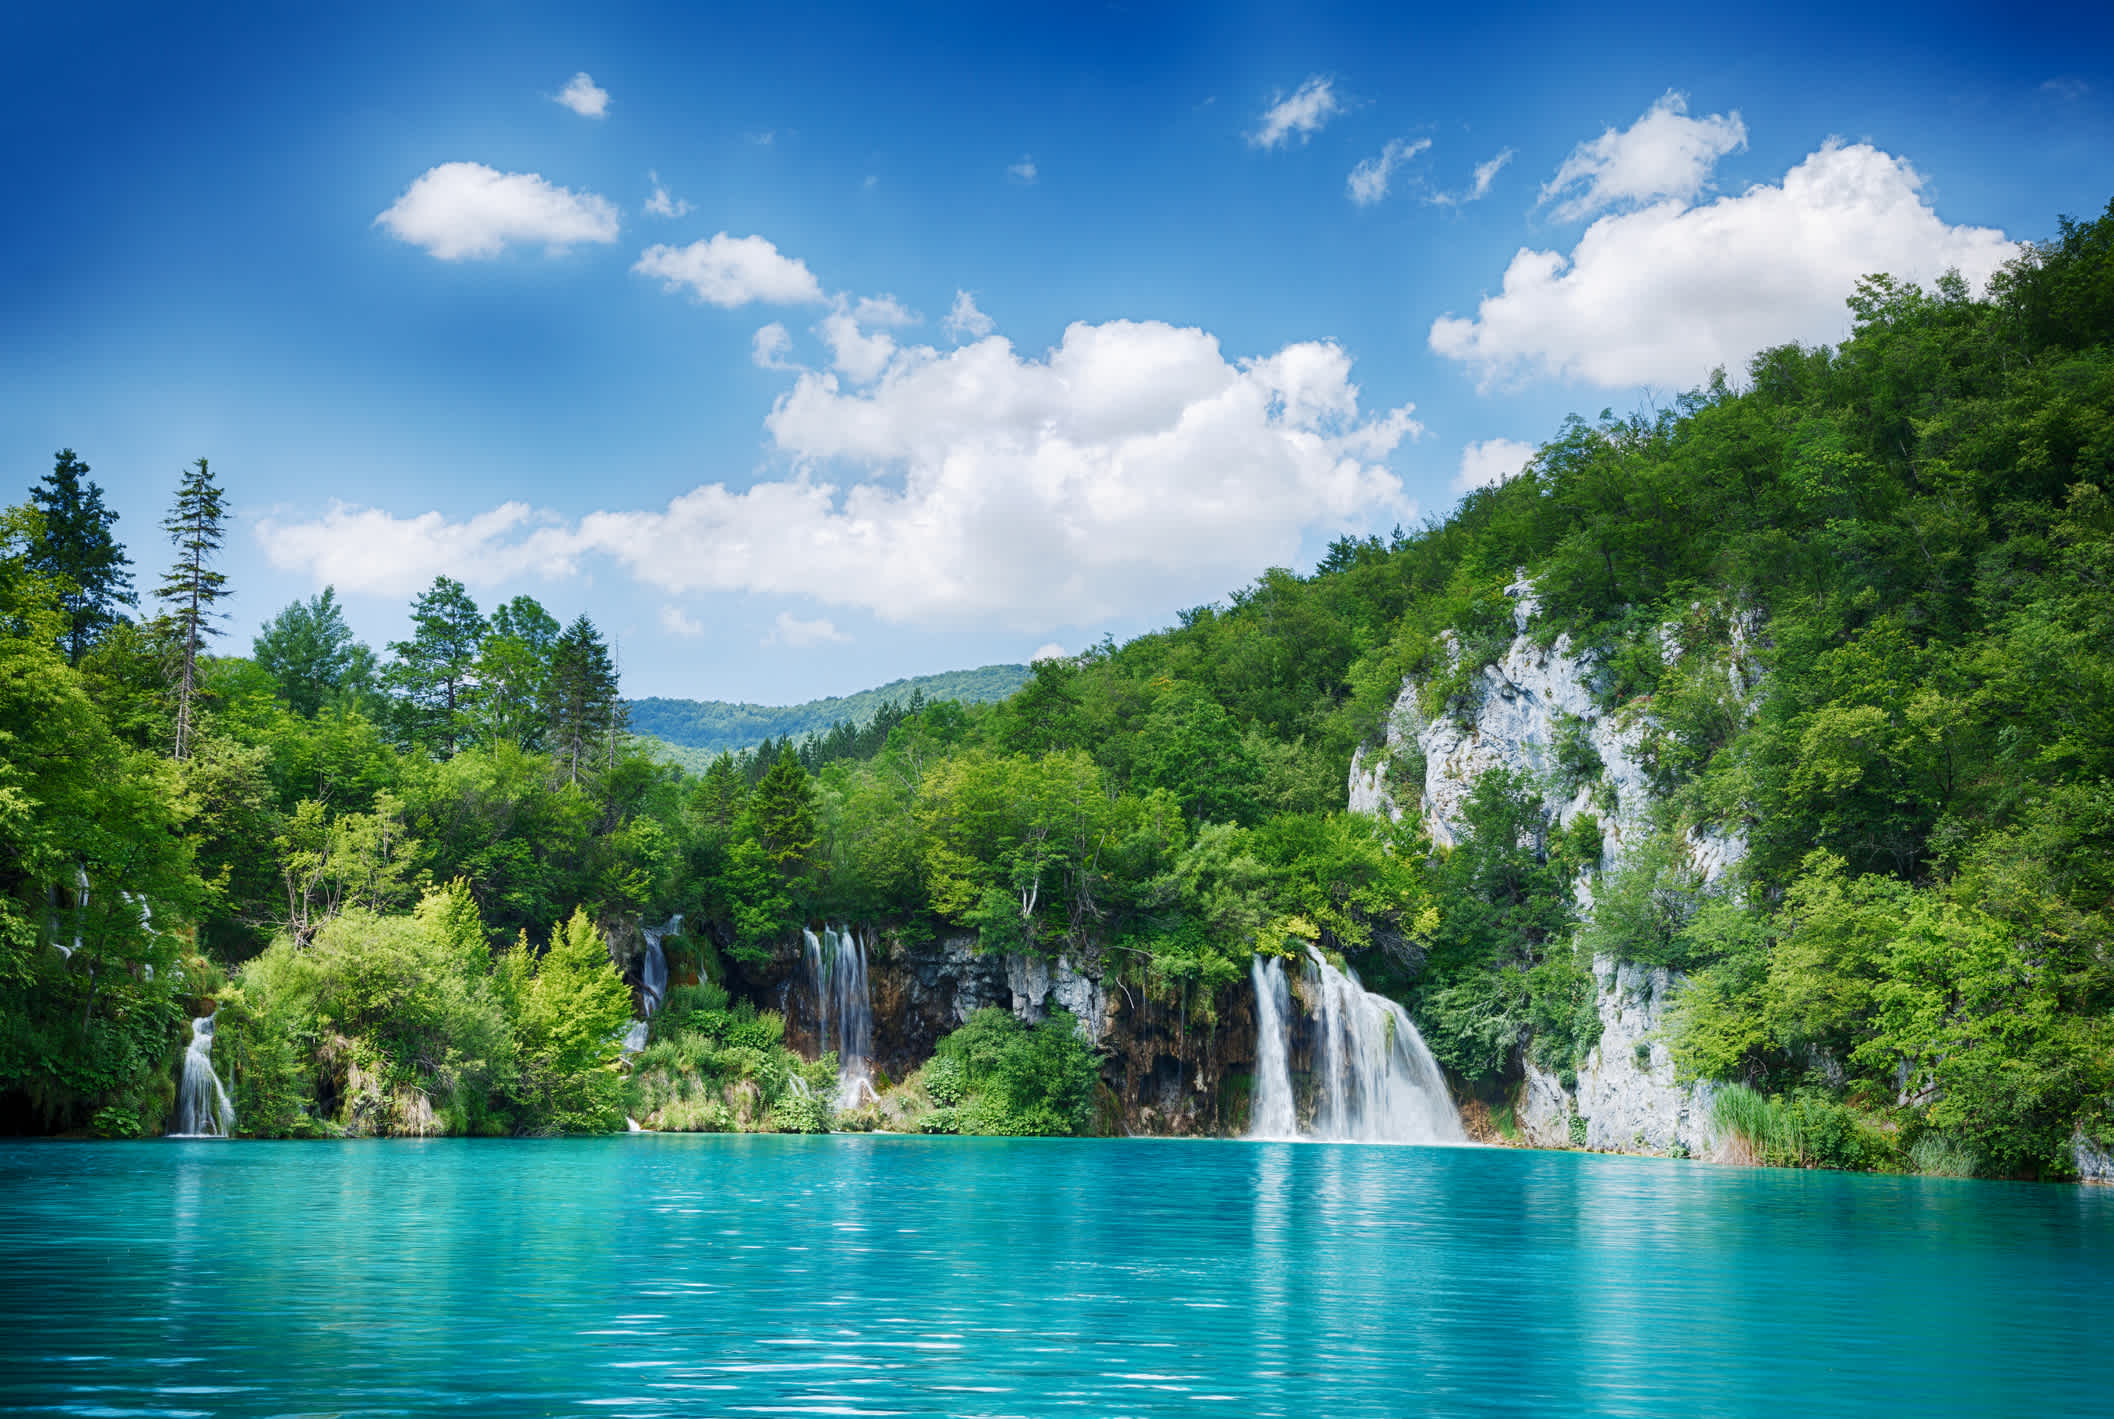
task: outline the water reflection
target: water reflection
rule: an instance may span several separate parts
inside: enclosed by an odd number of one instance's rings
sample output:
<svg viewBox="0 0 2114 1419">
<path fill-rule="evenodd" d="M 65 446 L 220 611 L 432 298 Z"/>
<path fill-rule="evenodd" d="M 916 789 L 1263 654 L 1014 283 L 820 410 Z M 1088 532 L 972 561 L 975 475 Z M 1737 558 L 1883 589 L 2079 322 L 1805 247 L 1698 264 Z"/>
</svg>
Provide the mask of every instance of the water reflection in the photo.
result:
<svg viewBox="0 0 2114 1419">
<path fill-rule="evenodd" d="M 2103 1335 L 2114 1313 L 2114 1194 L 2067 1189 L 1717 1169 L 1663 1162 L 1485 1150 L 1228 1143 L 650 1137 L 529 1143 L 0 1145 L 0 1233 L 16 1262 L 0 1301 L 0 1406 L 119 1413 L 456 1412 L 745 1413 L 1402 1415 L 1459 1413 L 1838 1412 L 1875 1393 L 1899 1412 L 2090 1411 L 2114 1377 Z"/>
</svg>

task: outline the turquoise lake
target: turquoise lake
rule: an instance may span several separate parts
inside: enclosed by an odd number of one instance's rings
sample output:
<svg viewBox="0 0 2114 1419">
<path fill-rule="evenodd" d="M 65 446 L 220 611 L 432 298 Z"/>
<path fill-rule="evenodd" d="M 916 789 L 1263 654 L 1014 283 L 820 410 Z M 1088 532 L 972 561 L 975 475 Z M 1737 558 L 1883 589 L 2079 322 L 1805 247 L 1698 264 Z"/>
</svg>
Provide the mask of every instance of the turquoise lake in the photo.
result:
<svg viewBox="0 0 2114 1419">
<path fill-rule="evenodd" d="M 2087 1414 L 2114 1404 L 2114 1190 L 1754 1170 L 1564 1153 L 1221 1142 L 651 1136 L 524 1142 L 0 1144 L 0 1238 L 8 1258 L 0 1318 L 0 1411 L 91 1415 L 698 1414 L 1137 1415 L 1710 1414 Z"/>
</svg>

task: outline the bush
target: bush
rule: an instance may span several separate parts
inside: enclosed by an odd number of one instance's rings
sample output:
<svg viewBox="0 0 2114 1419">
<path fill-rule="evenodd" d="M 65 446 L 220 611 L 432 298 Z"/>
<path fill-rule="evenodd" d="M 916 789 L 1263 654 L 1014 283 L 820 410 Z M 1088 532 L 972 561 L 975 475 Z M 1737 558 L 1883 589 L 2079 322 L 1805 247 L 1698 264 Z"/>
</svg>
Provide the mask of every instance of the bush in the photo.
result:
<svg viewBox="0 0 2114 1419">
<path fill-rule="evenodd" d="M 961 1061 L 957 1058 L 942 1056 L 933 1058 L 923 1069 L 921 1077 L 926 1092 L 935 1104 L 945 1107 L 958 1106 L 966 1094 L 966 1075 Z"/>
<path fill-rule="evenodd" d="M 937 1063 L 943 1076 L 958 1069 L 966 1092 L 956 1117 L 961 1132 L 1015 1135 L 1070 1135 L 1082 1132 L 1090 1117 L 1098 1064 L 1074 1016 L 1060 1010 L 1035 1027 L 1025 1026 L 1001 1009 L 988 1006 L 940 1041 L 927 1075 Z"/>
<path fill-rule="evenodd" d="M 829 1132 L 829 1120 L 827 1108 L 819 1097 L 795 1093 L 781 1098 L 772 1106 L 770 1117 L 772 1130 L 780 1133 L 817 1134 Z"/>
</svg>

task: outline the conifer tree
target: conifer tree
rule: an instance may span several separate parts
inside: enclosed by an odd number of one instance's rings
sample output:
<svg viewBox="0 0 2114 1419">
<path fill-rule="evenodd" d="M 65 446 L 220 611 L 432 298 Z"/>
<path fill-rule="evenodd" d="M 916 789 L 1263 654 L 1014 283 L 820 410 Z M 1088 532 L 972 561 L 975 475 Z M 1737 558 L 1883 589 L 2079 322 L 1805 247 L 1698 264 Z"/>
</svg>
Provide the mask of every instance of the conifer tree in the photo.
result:
<svg viewBox="0 0 2114 1419">
<path fill-rule="evenodd" d="M 179 553 L 157 592 L 158 599 L 171 608 L 167 614 L 175 629 L 179 658 L 178 708 L 174 749 L 176 759 L 187 758 L 195 733 L 196 665 L 203 639 L 219 634 L 214 606 L 225 593 L 226 575 L 210 566 L 224 542 L 225 494 L 214 479 L 207 460 L 202 457 L 182 472 L 174 507 L 163 523 Z"/>
<path fill-rule="evenodd" d="M 105 506 L 101 486 L 86 479 L 90 467 L 69 448 L 57 452 L 53 471 L 30 491 L 30 501 L 41 514 L 43 526 L 27 551 L 30 570 L 62 582 L 58 602 L 65 621 L 58 641 L 70 664 L 77 666 L 107 628 L 124 620 L 120 607 L 136 605 L 129 559 L 110 531 L 119 515 Z"/>
<path fill-rule="evenodd" d="M 356 640 L 335 599 L 334 588 L 328 587 L 306 602 L 294 601 L 268 622 L 253 641 L 252 657 L 257 665 L 275 678 L 282 696 L 296 712 L 312 718 L 330 698 L 342 692 L 359 692 L 371 688 L 367 682 L 372 672 L 373 652 Z"/>
<path fill-rule="evenodd" d="M 751 795 L 749 809 L 756 839 L 767 860 L 786 878 L 798 876 L 807 866 L 819 840 L 814 785 L 789 739 L 781 746 L 778 755 Z"/>
<path fill-rule="evenodd" d="M 388 646 L 396 659 L 385 674 L 385 680 L 399 695 L 398 714 L 401 738 L 409 745 L 424 748 L 442 758 L 453 758 L 465 734 L 476 660 L 487 630 L 485 619 L 461 582 L 439 575 L 430 587 L 416 598 L 412 606 L 413 638 Z"/>
<path fill-rule="evenodd" d="M 578 783 L 583 767 L 591 765 L 605 738 L 618 732 L 623 715 L 618 700 L 618 678 L 609 650 L 591 621 L 583 614 L 567 627 L 554 646 L 548 684 L 548 720 L 550 751 L 567 766 L 569 780 Z"/>
</svg>

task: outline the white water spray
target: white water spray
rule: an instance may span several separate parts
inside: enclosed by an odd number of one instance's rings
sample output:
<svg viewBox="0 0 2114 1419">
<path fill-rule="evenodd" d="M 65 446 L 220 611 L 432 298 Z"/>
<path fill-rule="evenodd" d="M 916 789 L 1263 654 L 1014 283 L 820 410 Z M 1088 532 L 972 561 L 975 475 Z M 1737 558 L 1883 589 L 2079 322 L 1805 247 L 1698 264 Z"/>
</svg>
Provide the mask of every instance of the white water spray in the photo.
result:
<svg viewBox="0 0 2114 1419">
<path fill-rule="evenodd" d="M 1312 1037 L 1314 1108 L 1311 1124 L 1303 1134 L 1297 1127 L 1290 1068 L 1293 1020 L 1283 968 L 1274 959 L 1251 969 L 1257 995 L 1258 1055 L 1252 1138 L 1306 1137 L 1330 1141 L 1425 1143 L 1466 1141 L 1441 1072 L 1406 1011 L 1395 1001 L 1364 990 L 1353 972 L 1337 969 L 1311 947 L 1301 980 L 1302 1016 Z"/>
<path fill-rule="evenodd" d="M 872 1022 L 865 942 L 849 929 L 825 925 L 820 935 L 804 928 L 807 958 L 818 1011 L 817 1050 L 837 1052 L 839 1065 L 835 1107 L 853 1108 L 878 1098 L 871 1082 Z"/>
<path fill-rule="evenodd" d="M 625 1034 L 622 1047 L 625 1054 L 635 1054 L 647 1044 L 648 1021 L 665 999 L 669 973 L 663 942 L 666 937 L 679 931 L 684 915 L 677 913 L 659 926 L 642 926 L 641 932 L 646 948 L 641 959 L 640 970 L 642 1018 L 634 1022 Z"/>
<path fill-rule="evenodd" d="M 208 1015 L 193 1018 L 191 1040 L 186 1052 L 178 1097 L 177 1126 L 171 1137 L 228 1137 L 236 1124 L 233 1107 L 211 1064 L 211 1052 L 214 1035 L 214 1016 Z"/>
<path fill-rule="evenodd" d="M 1256 997 L 1257 1063 L 1249 1136 L 1261 1139 L 1289 1139 L 1297 1136 L 1296 1109 L 1291 1087 L 1288 1054 L 1289 1016 L 1289 991 L 1280 959 L 1258 955 L 1250 959 Z"/>
</svg>

